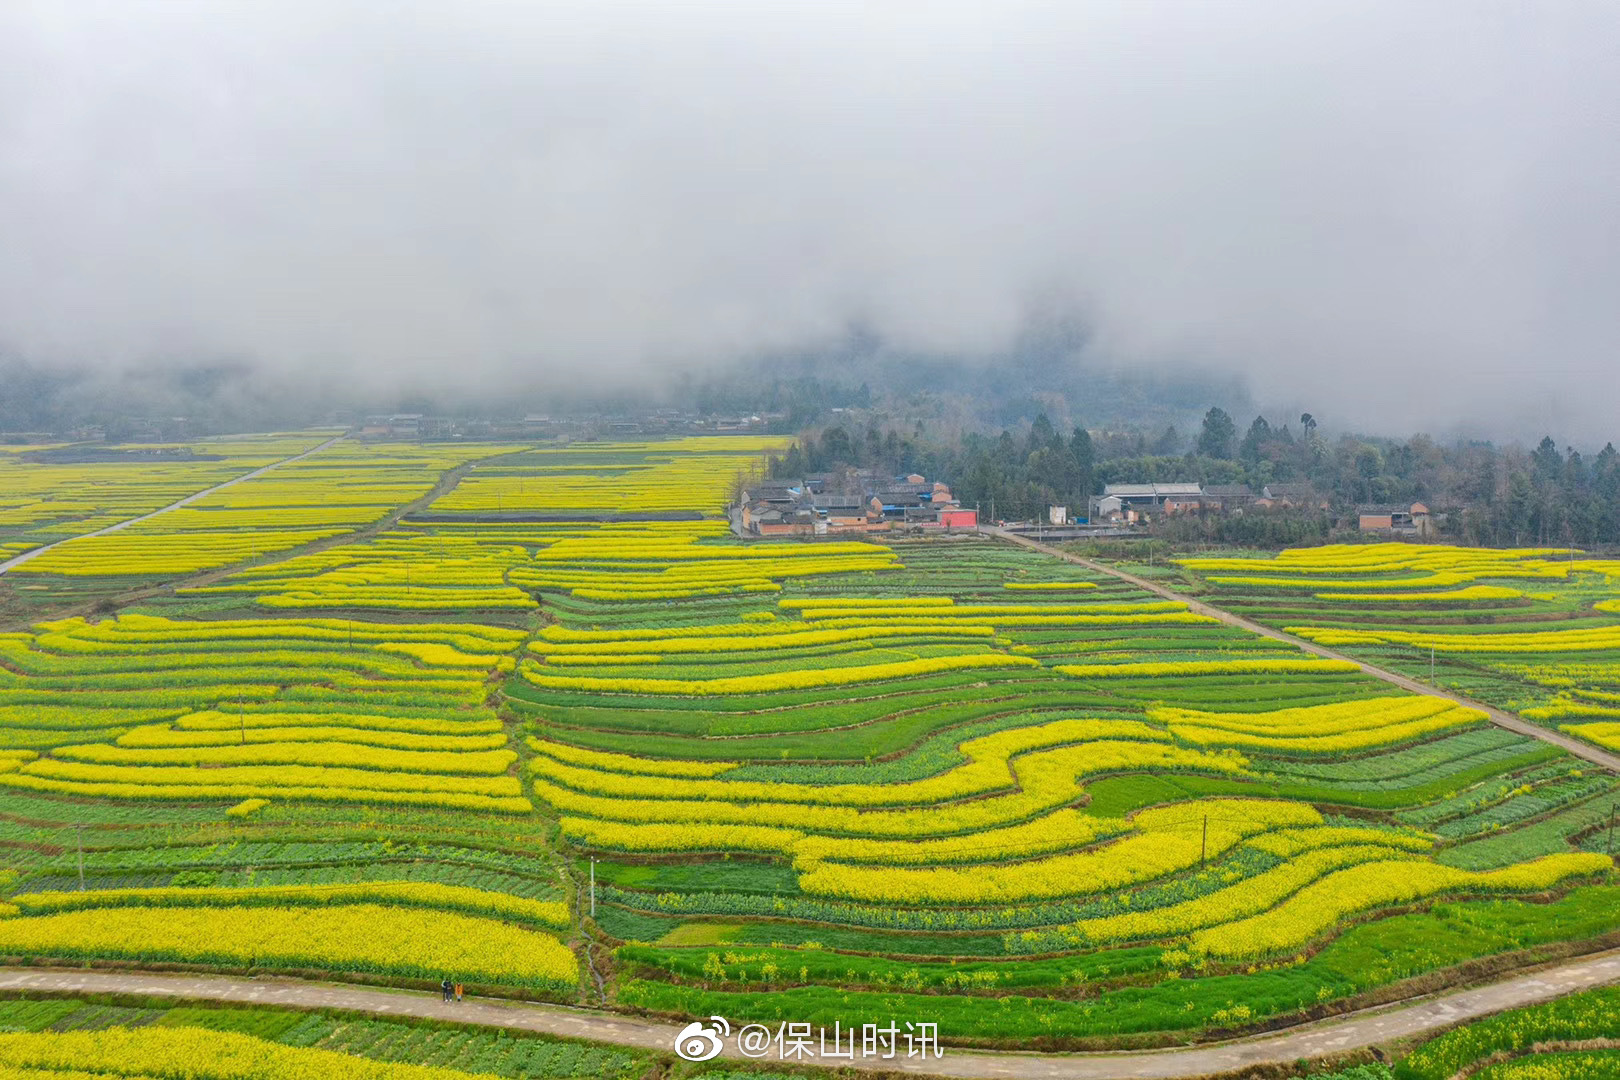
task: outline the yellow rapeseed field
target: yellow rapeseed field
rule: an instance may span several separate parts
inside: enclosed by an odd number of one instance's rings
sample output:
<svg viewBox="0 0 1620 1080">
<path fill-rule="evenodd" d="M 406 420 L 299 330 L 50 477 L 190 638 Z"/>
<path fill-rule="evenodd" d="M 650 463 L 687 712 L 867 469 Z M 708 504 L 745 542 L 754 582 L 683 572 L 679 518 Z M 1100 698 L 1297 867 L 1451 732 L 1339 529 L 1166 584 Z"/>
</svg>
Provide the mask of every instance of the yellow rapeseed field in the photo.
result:
<svg viewBox="0 0 1620 1080">
<path fill-rule="evenodd" d="M 572 952 L 551 935 L 486 918 L 448 912 L 364 903 L 316 907 L 111 907 L 0 919 L 0 951 L 64 957 L 113 957 L 125 959 L 396 974 L 435 980 L 453 971 L 470 981 L 565 989 L 577 985 L 577 963 Z"/>
<path fill-rule="evenodd" d="M 271 1077 L 304 1080 L 472 1080 L 473 1074 L 445 1068 L 375 1060 L 334 1051 L 283 1045 L 240 1033 L 183 1026 L 150 1026 L 137 1028 L 115 1027 L 92 1031 L 0 1033 L 0 1068 L 10 1080 L 102 1080 L 107 1077 L 156 1078 L 195 1080 L 266 1080 Z"/>
</svg>

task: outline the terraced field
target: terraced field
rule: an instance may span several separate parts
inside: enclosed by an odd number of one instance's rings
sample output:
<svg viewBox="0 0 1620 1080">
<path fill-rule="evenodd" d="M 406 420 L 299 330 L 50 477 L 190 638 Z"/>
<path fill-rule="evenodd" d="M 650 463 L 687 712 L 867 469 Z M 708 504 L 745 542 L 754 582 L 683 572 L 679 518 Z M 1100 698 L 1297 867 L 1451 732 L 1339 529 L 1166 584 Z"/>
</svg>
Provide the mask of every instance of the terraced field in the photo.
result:
<svg viewBox="0 0 1620 1080">
<path fill-rule="evenodd" d="M 155 1003 L 108 1004 L 56 999 L 23 999 L 0 1002 L 0 1070 L 19 1080 L 60 1080 L 65 1076 L 184 1076 L 201 1080 L 223 1080 L 291 1076 L 315 1080 L 451 1080 L 474 1076 L 631 1080 L 646 1074 L 652 1055 L 451 1025 L 360 1019 L 339 1014 L 253 1008 L 213 1008 Z"/>
<path fill-rule="evenodd" d="M 1502 845 L 1532 794 L 1571 801 L 1614 789 L 1552 749 L 1483 724 L 1481 715 L 1438 699 L 1399 695 L 1361 675 L 1033 555 L 982 541 L 891 546 L 905 567 L 789 580 L 776 600 L 736 598 L 724 623 L 709 599 L 703 621 L 671 618 L 678 606 L 593 605 L 588 632 L 563 624 L 541 631 L 508 689 L 512 710 L 531 719 L 533 797 L 559 814 L 564 839 L 598 856 L 599 928 L 619 941 L 619 1001 L 660 1012 L 826 1020 L 889 1008 L 935 1016 L 964 1039 L 1020 1037 L 1077 1043 L 1104 1037 L 1244 1024 L 1269 1015 L 1305 1012 L 1496 950 L 1471 944 L 1416 959 L 1396 942 L 1433 924 L 1424 913 L 1340 930 L 1372 913 L 1447 895 L 1541 894 L 1607 868 L 1606 857 L 1575 854 L 1561 834 Z M 1065 578 L 1094 588 L 1062 590 L 1062 603 L 1006 586 Z M 1568 895 L 1569 908 L 1524 908 L 1549 918 L 1608 896 L 1603 886 Z M 1471 899 L 1459 909 L 1511 920 L 1512 902 Z M 1289 959 L 1271 975 L 1248 969 Z M 783 648 L 803 658 L 772 664 Z"/>
<path fill-rule="evenodd" d="M 317 446 L 334 432 L 290 434 L 202 441 L 185 447 L 191 455 L 166 459 L 143 447 L 127 461 L 66 462 L 58 464 L 32 461 L 31 457 L 59 448 L 40 446 L 0 446 L 0 527 L 8 542 L 23 548 L 83 534 L 157 509 L 189 495 Z"/>
<path fill-rule="evenodd" d="M 989 539 L 740 543 L 720 514 L 730 483 L 774 444 L 742 438 L 591 445 L 483 457 L 446 495 L 384 530 L 274 561 L 266 557 L 104 614 L 45 619 L 0 638 L 0 843 L 6 845 L 0 955 L 41 960 L 291 971 L 427 986 L 449 973 L 484 991 L 742 1023 L 928 1021 L 957 1044 L 1072 1047 L 1158 1043 L 1316 1016 L 1620 939 L 1620 895 L 1601 827 L 1620 786 L 1553 747 L 1504 731 L 1445 699 L 1401 693 L 1347 665 L 1233 628 L 1114 579 Z M 1244 609 L 1289 596 L 1266 615 L 1403 606 L 1390 631 L 1429 625 L 1410 617 L 1514 609 L 1593 635 L 1618 620 L 1590 609 L 1609 579 L 1538 553 L 1453 553 L 1450 564 L 1335 577 L 1293 565 L 1285 573 L 1324 587 L 1249 583 L 1273 564 L 1193 567 Z M 354 528 L 386 518 L 477 453 L 385 448 L 336 448 L 228 491 L 227 528 Z M 1590 645 L 1538 702 L 1601 705 Z M 1376 621 L 1348 617 L 1312 633 L 1380 632 Z M 194 505 L 160 532 L 183 551 Z M 16 1068 L 53 1051 L 20 1040 Z M 1504 668 L 1500 686 L 1540 684 Z M 320 485 L 349 501 L 317 503 Z"/>
<path fill-rule="evenodd" d="M 535 568 L 535 553 L 606 523 L 573 528 L 450 520 L 436 526 L 408 527 L 276 563 L 247 567 L 218 583 L 155 595 L 115 613 L 47 619 L 0 637 L 0 882 L 10 897 L 0 908 L 0 956 L 311 971 L 357 978 L 436 984 L 448 972 L 487 991 L 573 999 L 582 985 L 569 883 L 518 769 L 520 753 L 497 688 L 514 670 L 541 617 L 536 592 L 507 582 L 506 570 Z M 421 496 L 447 464 L 467 461 L 467 451 L 340 445 L 141 523 L 174 551 L 219 521 L 249 537 L 321 505 L 326 525 L 351 531 Z M 700 477 L 753 466 L 758 451 L 745 440 L 660 459 L 634 446 L 596 454 L 627 469 L 685 460 Z M 197 567 L 145 556 L 138 543 L 106 561 L 84 560 L 84 575 L 122 585 L 171 577 Z M 30 562 L 26 580 L 39 588 L 38 606 L 80 600 L 70 576 Z M 689 521 L 665 523 L 670 542 L 725 532 L 725 524 L 688 508 Z M 722 500 L 705 481 L 688 487 L 713 511 Z M 289 605 L 279 582 L 296 580 L 302 593 Z M 543 453 L 530 469 L 539 478 L 553 470 Z"/>
<path fill-rule="evenodd" d="M 1620 562 L 1561 549 L 1481 551 L 1443 546 L 1388 543 L 1287 551 L 1275 558 L 1193 558 L 1178 560 L 1226 608 L 1360 658 L 1428 680 L 1611 750 L 1620 749 Z"/>
<path fill-rule="evenodd" d="M 1489 1080 L 1593 1080 L 1620 1075 L 1620 1043 L 1614 1019 L 1620 1015 L 1620 989 L 1607 988 L 1574 995 L 1545 1005 L 1510 1011 L 1449 1033 L 1419 1046 L 1400 1063 L 1396 1074 L 1403 1080 L 1441 1080 L 1464 1073 Z"/>
<path fill-rule="evenodd" d="M 44 613 L 70 600 L 101 600 L 111 605 L 132 590 L 333 542 L 385 519 L 399 506 L 428 495 L 446 474 L 491 449 L 424 446 L 384 447 L 334 440 L 336 432 L 202 441 L 186 446 L 136 449 L 130 461 L 99 460 L 91 464 L 47 464 L 0 453 L 0 482 L 17 481 L 17 505 L 0 508 L 0 534 L 9 554 L 35 553 L 0 577 L 0 611 L 23 618 Z"/>
<path fill-rule="evenodd" d="M 27 993 L 0 1003 L 0 1064 L 12 1075 L 48 1080 L 72 1064 L 96 1069 L 75 1075 L 179 1075 L 198 1078 L 353 1075 L 401 1080 L 455 1080 L 465 1076 L 635 1078 L 677 1072 L 717 1079 L 781 1080 L 806 1074 L 753 1069 L 710 1071 L 670 1062 L 657 1051 L 595 1047 L 526 1030 L 529 1021 L 547 1022 L 540 1008 L 493 1011 L 481 1006 L 411 1002 L 412 1017 L 367 1017 L 329 1006 L 296 1011 L 255 1001 L 227 1007 L 207 1003 L 177 1004 L 172 998 L 134 995 L 88 1002 Z M 1516 1080 L 1603 1080 L 1614 1075 L 1613 1019 L 1620 992 L 1609 987 L 1587 990 L 1420 1033 L 1392 1044 L 1373 1062 L 1367 1049 L 1339 1050 L 1339 1064 L 1289 1073 L 1321 1080 L 1443 1080 L 1456 1076 L 1485 1075 Z M 1211 1049 L 1198 1047 L 1147 1054 L 1076 1057 L 997 1055 L 950 1059 L 951 1075 L 1050 1075 L 1054 1067 L 1081 1080 L 1208 1074 Z M 1353 1046 L 1360 1037 L 1352 1021 L 1336 1027 Z M 333 995 L 351 1003 L 375 995 L 362 992 Z M 98 976 L 98 986 L 119 982 L 120 976 Z M 174 987 L 203 985 L 195 980 L 173 979 Z M 136 1060 L 152 1064 L 138 1073 L 130 1065 Z M 249 990 L 252 984 L 236 980 L 233 990 Z"/>
</svg>

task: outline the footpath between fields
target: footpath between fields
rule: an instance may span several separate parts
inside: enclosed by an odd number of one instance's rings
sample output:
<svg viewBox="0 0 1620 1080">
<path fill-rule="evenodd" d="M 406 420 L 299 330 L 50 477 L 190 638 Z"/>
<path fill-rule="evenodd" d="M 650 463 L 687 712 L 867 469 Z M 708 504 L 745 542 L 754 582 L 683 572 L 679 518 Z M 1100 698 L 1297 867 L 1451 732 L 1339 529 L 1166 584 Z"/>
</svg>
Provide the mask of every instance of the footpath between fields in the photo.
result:
<svg viewBox="0 0 1620 1080">
<path fill-rule="evenodd" d="M 1620 983 L 1620 949 L 1565 962 L 1499 982 L 1291 1029 L 1195 1047 L 1116 1053 L 1029 1054 L 946 1049 L 940 1058 L 817 1059 L 815 1047 L 801 1064 L 969 1080 L 1181 1080 L 1224 1075 L 1262 1066 L 1287 1066 L 1303 1060 L 1330 1059 L 1433 1034 L 1497 1012 L 1538 1004 L 1584 990 Z M 271 978 L 253 979 L 219 976 L 40 968 L 0 969 L 0 993 L 107 994 L 299 1009 L 323 1009 L 445 1021 L 605 1043 L 671 1054 L 681 1027 L 673 1023 L 561 1006 L 475 999 L 446 1003 L 437 994 Z M 747 1060 L 729 1039 L 718 1060 Z"/>
<path fill-rule="evenodd" d="M 160 508 L 129 518 L 90 532 L 76 535 L 31 549 L 0 562 L 0 574 L 33 560 L 67 543 L 112 534 L 186 506 L 218 492 L 247 481 L 261 477 L 281 467 L 307 458 L 333 445 L 347 436 L 340 434 L 302 452 L 267 464 L 207 488 L 194 492 Z"/>
<path fill-rule="evenodd" d="M 173 595 L 175 590 L 213 585 L 249 567 L 273 564 L 343 546 L 366 542 L 395 527 L 402 519 L 424 509 L 453 489 L 478 462 L 467 462 L 445 471 L 427 493 L 390 511 L 385 517 L 365 526 L 266 555 L 256 556 L 224 566 L 139 587 L 94 601 L 75 600 L 69 603 L 33 611 L 22 618 L 0 621 L 0 630 L 28 630 L 40 621 L 109 612 L 159 596 Z M 261 475 L 289 462 L 300 460 L 347 437 L 339 436 L 310 450 L 192 495 L 161 509 L 98 531 L 76 536 L 27 552 L 0 565 L 0 572 L 69 541 L 114 532 L 188 504 L 221 489 Z"/>
<path fill-rule="evenodd" d="M 1161 584 L 1095 560 L 1085 558 L 998 528 L 983 527 L 982 532 L 1121 580 L 1161 597 L 1187 605 L 1191 611 L 1214 618 L 1228 625 L 1296 646 L 1316 656 L 1351 663 L 1367 674 L 1410 692 L 1440 697 L 1482 712 L 1497 726 L 1556 746 L 1578 757 L 1620 774 L 1620 757 L 1583 741 L 1537 725 L 1505 711 L 1394 671 L 1376 666 L 1278 629 L 1267 626 L 1203 601 L 1185 596 Z"/>
</svg>

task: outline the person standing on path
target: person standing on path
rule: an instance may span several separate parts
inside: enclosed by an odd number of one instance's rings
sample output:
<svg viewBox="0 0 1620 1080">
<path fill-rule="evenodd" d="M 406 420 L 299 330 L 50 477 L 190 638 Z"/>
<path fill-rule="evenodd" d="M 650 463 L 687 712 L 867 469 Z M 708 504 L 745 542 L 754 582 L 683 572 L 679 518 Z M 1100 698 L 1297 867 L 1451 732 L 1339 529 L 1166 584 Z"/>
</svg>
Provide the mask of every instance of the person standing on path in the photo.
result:
<svg viewBox="0 0 1620 1080">
<path fill-rule="evenodd" d="M 452 988 L 451 980 L 447 977 L 442 980 L 441 987 L 443 1000 L 447 1002 L 451 1000 Z"/>
<path fill-rule="evenodd" d="M 455 1001 L 459 1003 L 463 1000 L 464 986 L 462 983 L 458 982 L 454 986 L 454 991 Z"/>
</svg>

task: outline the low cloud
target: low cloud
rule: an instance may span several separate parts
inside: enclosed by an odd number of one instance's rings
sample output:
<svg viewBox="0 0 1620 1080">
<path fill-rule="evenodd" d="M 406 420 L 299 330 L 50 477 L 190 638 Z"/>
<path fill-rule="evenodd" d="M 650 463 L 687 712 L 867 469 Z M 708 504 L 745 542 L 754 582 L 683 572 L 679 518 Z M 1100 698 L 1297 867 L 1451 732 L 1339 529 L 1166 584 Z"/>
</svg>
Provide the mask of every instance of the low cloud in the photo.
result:
<svg viewBox="0 0 1620 1080">
<path fill-rule="evenodd" d="M 1467 2 L 997 3 L 642 4 L 612 0 L 446 4 L 229 0 L 163 5 L 25 0 L 0 9 L 0 343 L 39 361 L 122 365 L 166 356 L 243 358 L 284 371 L 339 372 L 358 382 L 495 386 L 510 378 L 632 383 L 752 355 L 832 345 L 858 326 L 900 349 L 977 359 L 1001 354 L 1056 307 L 1085 325 L 1089 360 L 1117 366 L 1194 362 L 1247 376 L 1254 396 L 1385 430 L 1495 424 L 1604 438 L 1620 383 L 1620 139 L 1620 9 L 1608 4 L 1488 5 Z"/>
</svg>

